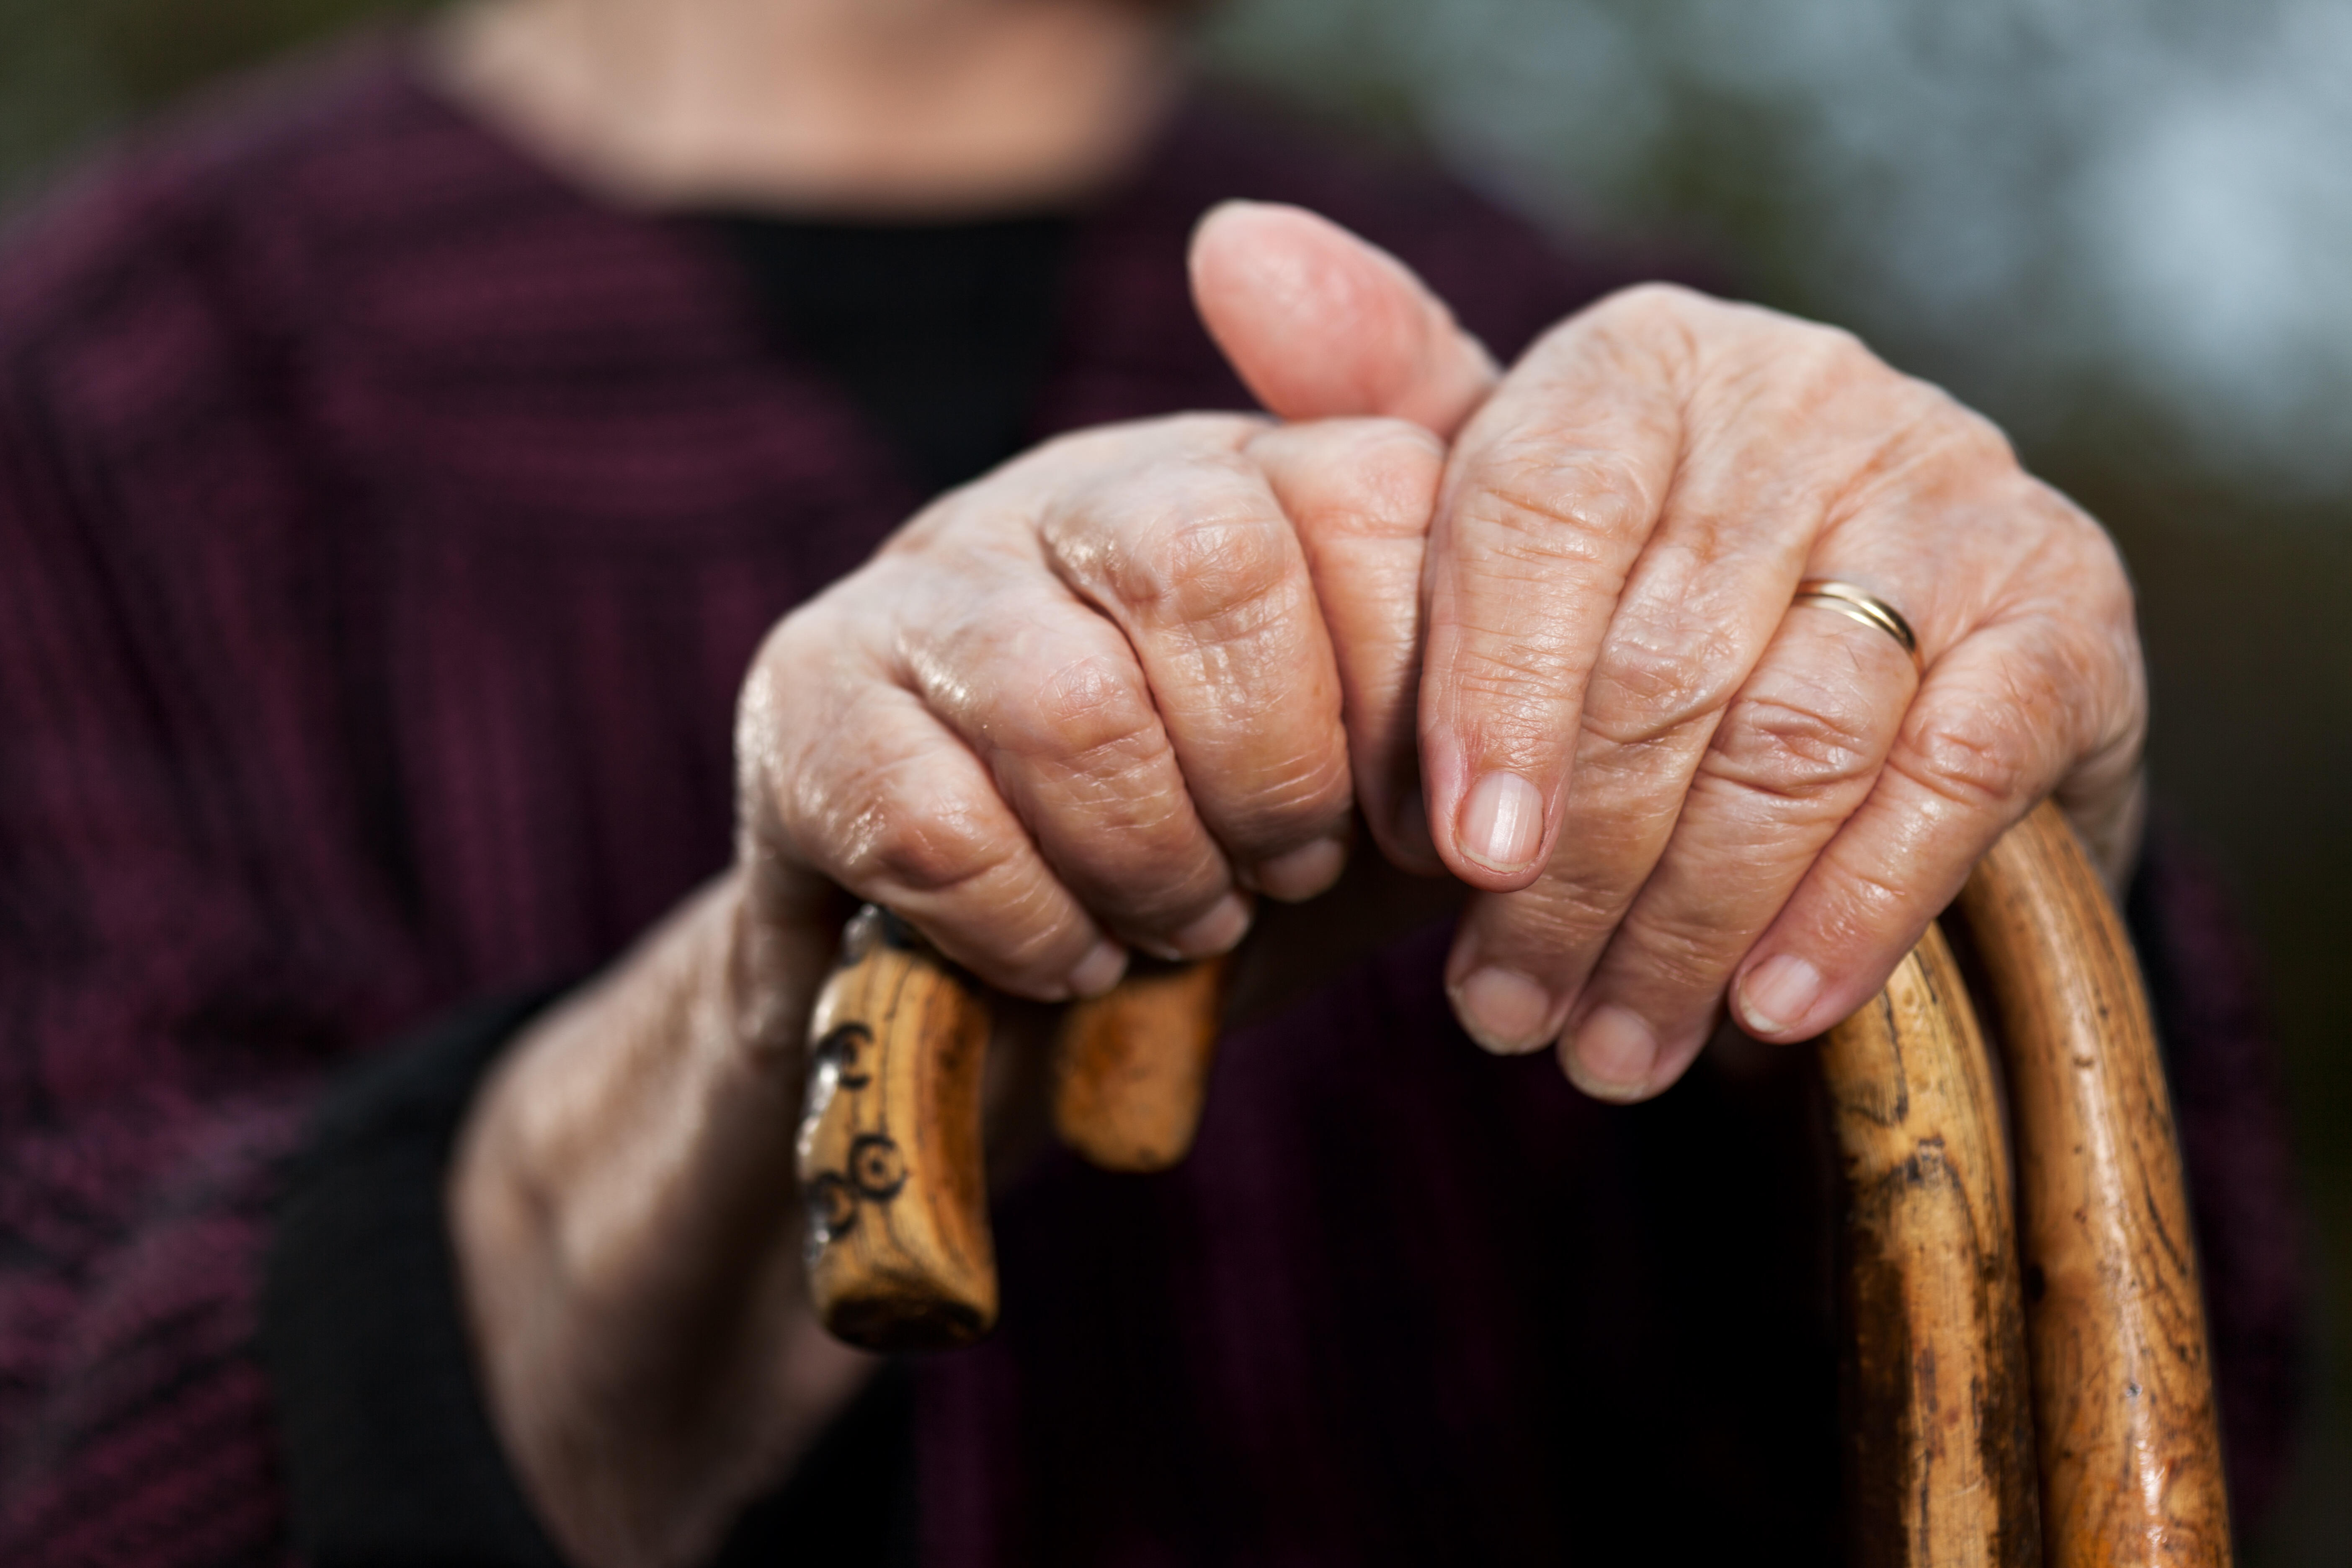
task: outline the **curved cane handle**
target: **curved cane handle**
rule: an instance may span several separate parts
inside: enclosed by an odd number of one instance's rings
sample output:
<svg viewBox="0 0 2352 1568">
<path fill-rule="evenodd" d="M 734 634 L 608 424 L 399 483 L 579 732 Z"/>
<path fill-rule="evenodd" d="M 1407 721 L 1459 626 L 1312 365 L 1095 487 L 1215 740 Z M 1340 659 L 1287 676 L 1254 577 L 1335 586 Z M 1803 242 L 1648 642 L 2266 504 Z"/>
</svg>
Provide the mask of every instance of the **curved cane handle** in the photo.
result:
<svg viewBox="0 0 2352 1568">
<path fill-rule="evenodd" d="M 1958 905 L 1990 981 L 2020 1148 L 2024 1274 L 2048 1560 L 2056 1568 L 2129 1564 L 2221 1568 L 2232 1560 L 2206 1327 L 2182 1169 L 2154 1028 L 2129 940 L 2103 885 L 2063 815 L 2046 803 L 2006 836 L 1977 868 Z"/>
<path fill-rule="evenodd" d="M 896 916 L 868 905 L 846 927 L 839 964 L 821 993 L 812 1019 L 809 1081 L 799 1137 L 797 1172 L 806 1203 L 810 1291 L 823 1321 L 838 1338 L 876 1350 L 952 1348 L 985 1334 L 997 1314 L 997 1286 L 986 1204 L 982 1088 L 990 1022 L 983 991 Z M 1073 1149 L 1102 1168 L 1133 1173 L 1163 1170 L 1184 1158 L 1198 1125 L 1217 1034 L 1226 960 L 1187 965 L 1141 965 L 1112 993 L 1066 1008 L 1055 1042 L 1054 1114 L 1057 1132 Z"/>
<path fill-rule="evenodd" d="M 1844 1185 L 1840 1303 L 1852 1346 L 1843 1363 L 1849 1533 L 1853 1562 L 1864 1568 L 1975 1565 L 2032 1568 L 2042 1561 L 2034 1443 L 2006 1134 L 1989 1054 L 1951 951 L 1933 926 L 1870 1004 L 1831 1031 L 1822 1048 L 1822 1073 Z"/>
<path fill-rule="evenodd" d="M 807 1249 L 811 1296 L 826 1327 L 845 1341 L 878 1350 L 943 1348 L 971 1342 L 992 1327 L 999 1303 L 992 1239 L 986 1211 L 982 1084 L 991 1019 L 978 987 L 897 917 L 868 905 L 846 927 L 839 964 L 820 994 L 812 1019 L 809 1081 L 797 1145 L 797 1175 L 807 1208 Z"/>
<path fill-rule="evenodd" d="M 2054 1568 L 2226 1568 L 2231 1558 L 2201 1299 L 2164 1076 L 2132 952 L 2111 901 L 2062 815 L 2045 803 L 2002 839 L 1980 864 L 1958 906 L 1987 977 L 2013 1110 L 2021 1221 L 2012 1228 L 2003 1133 L 1974 1016 L 1940 937 L 1933 929 L 1874 1003 L 1831 1033 L 1822 1059 L 1847 1184 L 1845 1303 L 1855 1351 L 1846 1368 L 1856 1555 L 1863 1563 L 2050 1563 Z M 2030 1396 L 2032 1431 L 2019 1420 Z"/>
</svg>

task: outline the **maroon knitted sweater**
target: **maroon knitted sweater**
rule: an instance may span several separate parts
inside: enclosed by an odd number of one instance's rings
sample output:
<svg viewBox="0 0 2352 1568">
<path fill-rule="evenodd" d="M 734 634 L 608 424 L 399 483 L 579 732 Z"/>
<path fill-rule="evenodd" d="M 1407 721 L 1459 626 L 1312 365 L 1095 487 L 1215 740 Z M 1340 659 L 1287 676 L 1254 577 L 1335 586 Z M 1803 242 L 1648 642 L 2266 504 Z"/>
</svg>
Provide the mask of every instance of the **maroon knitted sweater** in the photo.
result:
<svg viewBox="0 0 2352 1568">
<path fill-rule="evenodd" d="M 706 223 L 624 216 L 595 204 L 423 87 L 398 48 L 375 48 L 304 71 L 128 146 L 16 227 L 0 259 L 0 1561 L 194 1564 L 282 1557 L 286 1537 L 271 1386 L 254 1351 L 278 1162 L 336 1069 L 454 1005 L 584 973 L 625 946 L 728 855 L 730 702 L 763 629 L 864 555 L 923 499 L 836 384 L 763 336 L 739 266 Z M 923 1553 L 935 1563 L 1528 1561 L 1637 1549 L 1654 1561 L 1768 1537 L 1810 1558 L 1834 1508 L 1833 1370 L 1801 1091 L 1703 1070 L 1653 1106 L 1614 1110 L 1580 1100 L 1545 1064 L 1484 1058 L 1447 1021 L 1437 933 L 1403 945 L 1293 1014 L 1230 1040 L 1198 1153 L 1181 1173 L 1137 1181 L 1050 1163 L 1002 1205 L 1005 1326 L 985 1347 L 924 1363 L 918 1374 Z M 1438 179 L 1346 159 L 1230 113 L 1187 115 L 1130 184 L 1078 219 L 1034 434 L 1185 408 L 1246 405 L 1189 309 L 1181 260 L 1188 226 L 1213 200 L 1241 195 L 1310 205 L 1406 257 L 1500 353 L 1615 280 Z M 2295 1231 L 2270 1055 L 2242 949 L 2207 885 L 2160 844 L 2134 907 L 2167 1025 L 2214 1307 L 2231 1460 L 2242 1506 L 2277 1477 L 2295 1326 Z"/>
</svg>

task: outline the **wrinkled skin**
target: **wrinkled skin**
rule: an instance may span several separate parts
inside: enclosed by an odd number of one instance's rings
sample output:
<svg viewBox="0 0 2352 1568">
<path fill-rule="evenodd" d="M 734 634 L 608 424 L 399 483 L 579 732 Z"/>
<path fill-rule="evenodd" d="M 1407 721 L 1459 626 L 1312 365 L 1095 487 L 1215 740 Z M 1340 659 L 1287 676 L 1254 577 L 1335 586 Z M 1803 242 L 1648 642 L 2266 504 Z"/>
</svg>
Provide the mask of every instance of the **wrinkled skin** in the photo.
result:
<svg viewBox="0 0 2352 1568">
<path fill-rule="evenodd" d="M 995 984 L 1046 1000 L 1107 987 L 1129 942 L 1167 956 L 1222 952 L 1246 925 L 1245 890 L 1309 897 L 1339 872 L 1351 789 L 1390 858 L 1478 889 L 1447 974 L 1464 1024 L 1492 1049 L 1527 1051 L 1560 1039 L 1564 1065 L 1593 1093 L 1637 1099 L 1669 1085 L 1701 1047 L 1727 995 L 1750 1033 L 1782 1041 L 1815 1035 L 1871 995 L 2000 831 L 2055 789 L 2111 868 L 2129 855 L 2145 705 L 2128 581 L 2097 524 L 2021 469 L 2000 432 L 1937 389 L 1888 370 L 1848 334 L 1663 286 L 1625 291 L 1560 324 L 1503 378 L 1401 268 L 1307 214 L 1235 206 L 1205 224 L 1195 260 L 1204 313 L 1273 408 L 1289 416 L 1402 416 L 1272 429 L 1202 416 L 1058 441 L 918 518 L 872 564 L 781 626 L 751 686 L 774 752 L 746 795 L 801 863 L 908 914 Z M 1292 384 L 1286 366 L 1334 360 L 1285 338 L 1303 316 L 1264 258 L 1307 257 L 1310 300 L 1360 301 L 1352 343 L 1419 338 L 1351 384 Z M 1902 608 L 1921 639 L 1917 664 L 1885 633 L 1791 595 L 1811 575 L 1852 581 Z M 1454 438 L 1442 472 L 1414 426 Z"/>
<path fill-rule="evenodd" d="M 1195 245 L 1195 279 L 1206 318 L 1269 406 L 1287 416 L 1396 412 L 1454 438 L 1426 554 L 1418 733 L 1430 837 L 1445 869 L 1479 890 L 1447 969 L 1457 1010 L 1475 1037 L 1503 1051 L 1561 1041 L 1563 1065 L 1592 1093 L 1635 1100 L 1670 1085 L 1702 1046 L 1727 991 L 1750 1033 L 1782 1042 L 1816 1035 L 1871 996 L 2002 829 L 2054 790 L 2112 877 L 2126 867 L 2137 839 L 2146 692 L 2129 584 L 2110 539 L 2079 509 L 2023 472 L 1999 430 L 1934 387 L 1896 374 L 1841 331 L 1662 286 L 1623 291 L 1558 326 L 1503 377 L 1401 268 L 1308 214 L 1237 205 L 1211 216 Z M 1790 602 L 1800 580 L 1847 580 L 1898 606 L 1920 637 L 1917 668 L 1892 638 L 1834 611 Z M 1362 779 L 1368 816 L 1392 854 L 1410 858 L 1418 808 L 1381 793 L 1413 742 L 1382 734 Z M 1352 327 L 1335 331 L 1297 300 L 1349 301 Z"/>
<path fill-rule="evenodd" d="M 1131 951 L 1198 957 L 1238 943 L 1264 898 L 1309 900 L 1342 874 L 1358 811 L 1381 859 L 1429 874 L 1433 906 L 1469 894 L 1446 981 L 1469 1032 L 1498 1051 L 1560 1046 L 1563 1066 L 1591 1093 L 1638 1100 L 1681 1074 L 1727 1007 L 1761 1038 L 1802 1040 L 1866 1000 L 2000 832 L 2054 789 L 2114 874 L 2136 842 L 2145 696 L 2127 580 L 2097 525 L 2020 469 L 2000 433 L 1935 389 L 1894 373 L 1843 333 L 1664 287 L 1621 293 L 1559 324 L 1504 374 L 1399 264 L 1308 214 L 1235 205 L 1204 222 L 1192 258 L 1202 312 L 1279 423 L 1236 416 L 1187 416 L 1066 437 L 933 503 L 866 564 L 778 625 L 747 679 L 739 726 L 739 865 L 597 985 L 531 1030 L 477 1103 L 452 1176 L 450 1203 L 493 1414 L 543 1515 L 583 1562 L 688 1561 L 743 1499 L 773 1480 L 865 1373 L 865 1360 L 822 1339 L 802 1290 L 788 1137 L 800 1085 L 800 1032 L 838 919 L 837 889 L 889 904 L 995 985 L 1045 1002 L 1108 989 Z M 1918 665 L 1885 632 L 1790 597 L 1802 577 L 1844 578 L 1895 604 L 1919 633 Z"/>
<path fill-rule="evenodd" d="M 1342 644 L 1352 658 L 1402 670 L 1412 658 L 1411 605 L 1443 451 L 1433 435 L 1397 420 L 1339 420 L 1278 428 L 1245 416 L 1198 415 L 1101 429 L 1058 439 L 926 510 L 865 566 L 782 623 L 760 656 L 747 688 L 739 745 L 750 831 L 786 859 L 914 920 L 948 952 L 1005 989 L 1047 1001 L 1105 991 L 1120 976 L 1129 945 L 1168 958 L 1224 952 L 1247 931 L 1255 891 L 1297 900 L 1324 891 L 1343 868 L 1353 795 L 1339 654 L 1321 615 L 1312 562 L 1350 552 L 1341 605 L 1391 600 L 1409 606 Z M 1357 562 L 1368 542 L 1389 552 L 1368 569 Z"/>
</svg>

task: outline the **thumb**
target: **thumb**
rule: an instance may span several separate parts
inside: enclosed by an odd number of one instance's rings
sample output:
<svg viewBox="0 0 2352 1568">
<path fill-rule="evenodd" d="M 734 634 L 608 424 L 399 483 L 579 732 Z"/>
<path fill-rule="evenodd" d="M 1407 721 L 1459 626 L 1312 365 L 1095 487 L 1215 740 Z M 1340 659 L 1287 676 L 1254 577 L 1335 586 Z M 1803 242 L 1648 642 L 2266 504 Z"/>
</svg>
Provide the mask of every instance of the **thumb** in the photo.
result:
<svg viewBox="0 0 2352 1568">
<path fill-rule="evenodd" d="M 1229 200 L 1210 211 L 1194 231 L 1189 257 L 1192 295 L 1204 324 L 1240 376 L 1270 411 L 1288 420 L 1379 415 L 1409 420 L 1448 438 L 1490 393 L 1498 376 L 1494 360 L 1418 278 L 1398 259 L 1319 216 L 1294 206 Z"/>
</svg>

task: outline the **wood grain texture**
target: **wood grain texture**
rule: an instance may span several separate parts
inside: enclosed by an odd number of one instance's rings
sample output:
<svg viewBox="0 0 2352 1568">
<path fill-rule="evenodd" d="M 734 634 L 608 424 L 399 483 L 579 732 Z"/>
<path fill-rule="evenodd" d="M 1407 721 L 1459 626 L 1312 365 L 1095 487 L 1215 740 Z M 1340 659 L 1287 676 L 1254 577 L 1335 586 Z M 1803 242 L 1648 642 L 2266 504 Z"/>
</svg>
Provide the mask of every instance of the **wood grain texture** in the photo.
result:
<svg viewBox="0 0 2352 1568">
<path fill-rule="evenodd" d="M 1144 1173 L 1173 1167 L 1189 1152 L 1199 1124 L 1220 1029 L 1228 963 L 1221 958 L 1192 964 L 1139 964 L 1117 988 L 1101 997 L 1076 1003 L 1066 1008 L 1056 1037 L 1053 1110 L 1055 1129 L 1065 1144 L 1101 1169 Z"/>
<path fill-rule="evenodd" d="M 2030 1567 L 2042 1562 L 2036 1469 L 2007 1142 L 1990 1058 L 1958 968 L 1939 931 L 1932 928 L 1871 1004 L 1832 1031 L 1823 1046 L 1823 1074 L 1843 1179 L 1843 1304 L 1851 1343 L 1843 1363 L 1850 1538 L 1858 1564 Z"/>
<path fill-rule="evenodd" d="M 2119 921 L 2062 816 L 2044 805 L 2000 842 L 1970 881 L 1960 908 L 1990 980 L 2016 1119 L 2021 1195 L 2012 1210 L 2010 1159 L 1990 1062 L 1948 947 L 1932 930 L 1877 998 L 1828 1037 L 1823 1066 L 1846 1184 L 1851 1472 L 1856 1558 L 1866 1564 L 2228 1564 L 2231 1553 L 2202 1309 L 2168 1099 L 2136 966 Z M 963 1343 L 987 1331 L 997 1310 L 981 1149 L 981 1076 L 989 1017 L 977 989 L 890 917 L 868 910 L 853 925 L 842 964 L 820 1000 L 800 1172 L 811 1205 L 812 1285 L 827 1324 L 845 1338 L 883 1349 Z M 1153 1168 L 1181 1157 L 1199 1115 L 1223 979 L 1213 968 L 1146 973 L 1065 1021 L 1055 1095 L 1056 1124 L 1079 1151 L 1117 1168 Z"/>
<path fill-rule="evenodd" d="M 2057 1568 L 2230 1563 L 2231 1553 L 2206 1330 L 2179 1151 L 2155 1034 L 2128 939 L 2098 877 L 2057 808 L 2045 804 L 2006 837 L 1975 871 L 1959 904 L 1994 996 L 2020 1150 L 2027 1309 L 2042 1466 L 2046 1559 Z"/>
<path fill-rule="evenodd" d="M 849 1342 L 884 1351 L 944 1348 L 973 1342 L 993 1326 L 999 1302 L 983 1168 L 982 1079 L 990 1027 L 989 1011 L 977 986 L 896 918 L 870 905 L 849 922 L 838 966 L 822 991 L 812 1017 L 810 1078 L 797 1148 L 797 1173 L 806 1206 L 811 1297 L 829 1331 Z"/>
</svg>

